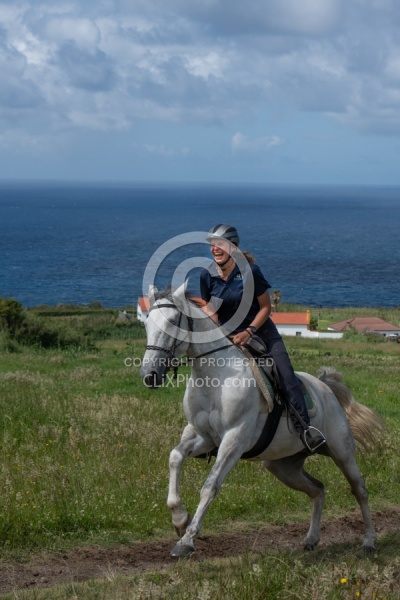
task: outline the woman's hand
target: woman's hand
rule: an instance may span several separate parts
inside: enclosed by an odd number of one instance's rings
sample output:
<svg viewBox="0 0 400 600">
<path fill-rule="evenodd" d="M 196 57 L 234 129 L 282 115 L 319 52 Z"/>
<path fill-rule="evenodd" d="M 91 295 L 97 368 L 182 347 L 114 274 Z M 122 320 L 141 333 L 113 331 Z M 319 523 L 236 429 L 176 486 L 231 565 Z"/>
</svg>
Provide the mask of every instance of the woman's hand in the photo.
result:
<svg viewBox="0 0 400 600">
<path fill-rule="evenodd" d="M 244 346 L 250 339 L 252 337 L 249 331 L 245 330 L 234 335 L 232 339 L 233 343 L 236 345 Z"/>
</svg>

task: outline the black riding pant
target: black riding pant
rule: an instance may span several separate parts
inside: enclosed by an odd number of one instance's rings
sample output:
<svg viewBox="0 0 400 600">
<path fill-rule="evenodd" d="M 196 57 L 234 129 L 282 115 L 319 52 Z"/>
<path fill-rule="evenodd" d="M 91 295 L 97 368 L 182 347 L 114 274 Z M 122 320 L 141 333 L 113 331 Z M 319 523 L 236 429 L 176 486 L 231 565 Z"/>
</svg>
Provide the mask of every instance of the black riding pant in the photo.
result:
<svg viewBox="0 0 400 600">
<path fill-rule="evenodd" d="M 295 409 L 303 420 L 307 427 L 310 425 L 310 420 L 306 406 L 304 396 L 299 381 L 295 375 L 290 359 L 282 339 L 267 339 L 263 336 L 259 334 L 267 346 L 269 353 L 275 364 L 279 374 L 281 386 L 284 393 L 289 404 L 289 411 L 297 431 L 302 432 L 303 428 L 294 414 L 290 409 L 291 404 Z"/>
</svg>

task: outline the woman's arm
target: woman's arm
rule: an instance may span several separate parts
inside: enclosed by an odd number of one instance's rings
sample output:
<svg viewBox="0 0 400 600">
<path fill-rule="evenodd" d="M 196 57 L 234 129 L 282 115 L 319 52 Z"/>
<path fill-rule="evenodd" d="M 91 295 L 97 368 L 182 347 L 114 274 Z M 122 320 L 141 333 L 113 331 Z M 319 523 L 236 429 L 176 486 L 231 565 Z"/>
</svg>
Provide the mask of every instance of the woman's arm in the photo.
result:
<svg viewBox="0 0 400 600">
<path fill-rule="evenodd" d="M 260 308 L 260 309 L 256 316 L 252 321 L 251 325 L 256 327 L 258 330 L 266 321 L 271 313 L 271 302 L 269 292 L 265 291 L 262 295 L 257 298 Z"/>
<path fill-rule="evenodd" d="M 266 291 L 257 298 L 260 309 L 253 320 L 250 325 L 255 327 L 258 329 L 262 326 L 271 314 L 271 302 L 269 292 Z M 251 336 L 250 332 L 246 330 L 238 333 L 233 337 L 233 343 L 240 345 L 244 345 L 247 343 Z"/>
<path fill-rule="evenodd" d="M 216 311 L 215 313 L 215 310 L 211 301 L 208 302 L 201 306 L 201 307 L 204 312 L 216 323 L 218 324 L 218 315 Z"/>
<path fill-rule="evenodd" d="M 218 324 L 218 316 L 213 305 L 211 301 L 211 291 L 210 289 L 211 285 L 210 274 L 205 268 L 200 275 L 200 292 L 203 302 L 201 305 L 202 310 L 216 323 Z"/>
</svg>

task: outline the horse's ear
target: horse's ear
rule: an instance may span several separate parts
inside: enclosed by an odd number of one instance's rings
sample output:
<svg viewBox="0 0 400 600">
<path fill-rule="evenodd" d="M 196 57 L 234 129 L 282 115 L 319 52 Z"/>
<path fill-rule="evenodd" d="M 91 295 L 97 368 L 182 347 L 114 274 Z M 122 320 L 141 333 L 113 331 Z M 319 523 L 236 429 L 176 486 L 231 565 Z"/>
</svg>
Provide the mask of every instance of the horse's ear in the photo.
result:
<svg viewBox="0 0 400 600">
<path fill-rule="evenodd" d="M 155 301 L 155 295 L 156 295 L 158 291 L 155 285 L 149 285 L 149 293 L 148 291 L 150 307 L 152 307 Z"/>
<path fill-rule="evenodd" d="M 178 308 L 183 311 L 183 307 L 187 305 L 186 292 L 186 291 L 188 284 L 188 279 L 172 294 L 172 298 L 177 308 Z"/>
</svg>

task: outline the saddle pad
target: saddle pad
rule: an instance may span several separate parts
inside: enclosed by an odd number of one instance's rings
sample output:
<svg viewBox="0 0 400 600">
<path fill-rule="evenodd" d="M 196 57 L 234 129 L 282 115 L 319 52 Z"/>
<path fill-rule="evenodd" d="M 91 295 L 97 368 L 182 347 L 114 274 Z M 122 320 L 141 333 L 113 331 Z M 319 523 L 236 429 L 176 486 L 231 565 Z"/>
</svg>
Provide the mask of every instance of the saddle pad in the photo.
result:
<svg viewBox="0 0 400 600">
<path fill-rule="evenodd" d="M 261 375 L 266 386 L 269 392 L 272 399 L 275 400 L 275 395 L 273 386 L 269 378 L 265 372 L 258 364 L 255 365 Z"/>
<path fill-rule="evenodd" d="M 259 366 L 254 358 L 247 349 L 241 348 L 245 356 L 251 359 L 253 359 L 251 363 L 254 375 L 256 376 L 256 371 L 259 377 L 261 374 L 262 381 L 266 388 L 274 405 L 276 400 L 275 396 L 273 384 L 265 371 Z M 304 384 L 298 375 L 296 374 L 296 378 L 300 385 L 305 399 L 306 408 L 310 418 L 315 417 L 316 413 L 312 398 Z M 281 416 L 286 416 L 286 410 L 284 410 Z M 270 411 L 273 409 L 270 405 Z"/>
<path fill-rule="evenodd" d="M 304 397 L 307 410 L 308 414 L 310 418 L 314 418 L 316 415 L 316 409 L 313 402 L 312 398 L 301 379 L 296 375 L 296 377 L 300 384 Z M 287 418 L 287 412 L 285 409 L 282 414 L 282 418 L 283 417 Z"/>
<path fill-rule="evenodd" d="M 301 379 L 296 375 L 296 377 L 300 384 L 303 393 L 308 414 L 311 419 L 316 416 L 316 410 L 312 398 Z M 263 377 L 265 384 L 268 389 L 270 393 L 271 398 L 275 401 L 275 396 L 273 386 L 270 380 L 264 371 L 260 368 L 259 370 Z M 284 410 L 281 417 L 286 416 L 286 410 Z"/>
<path fill-rule="evenodd" d="M 310 417 L 311 418 L 315 416 L 316 414 L 316 410 L 311 396 L 301 379 L 296 375 L 297 380 L 300 382 L 303 393 L 305 400 L 307 410 Z"/>
</svg>

